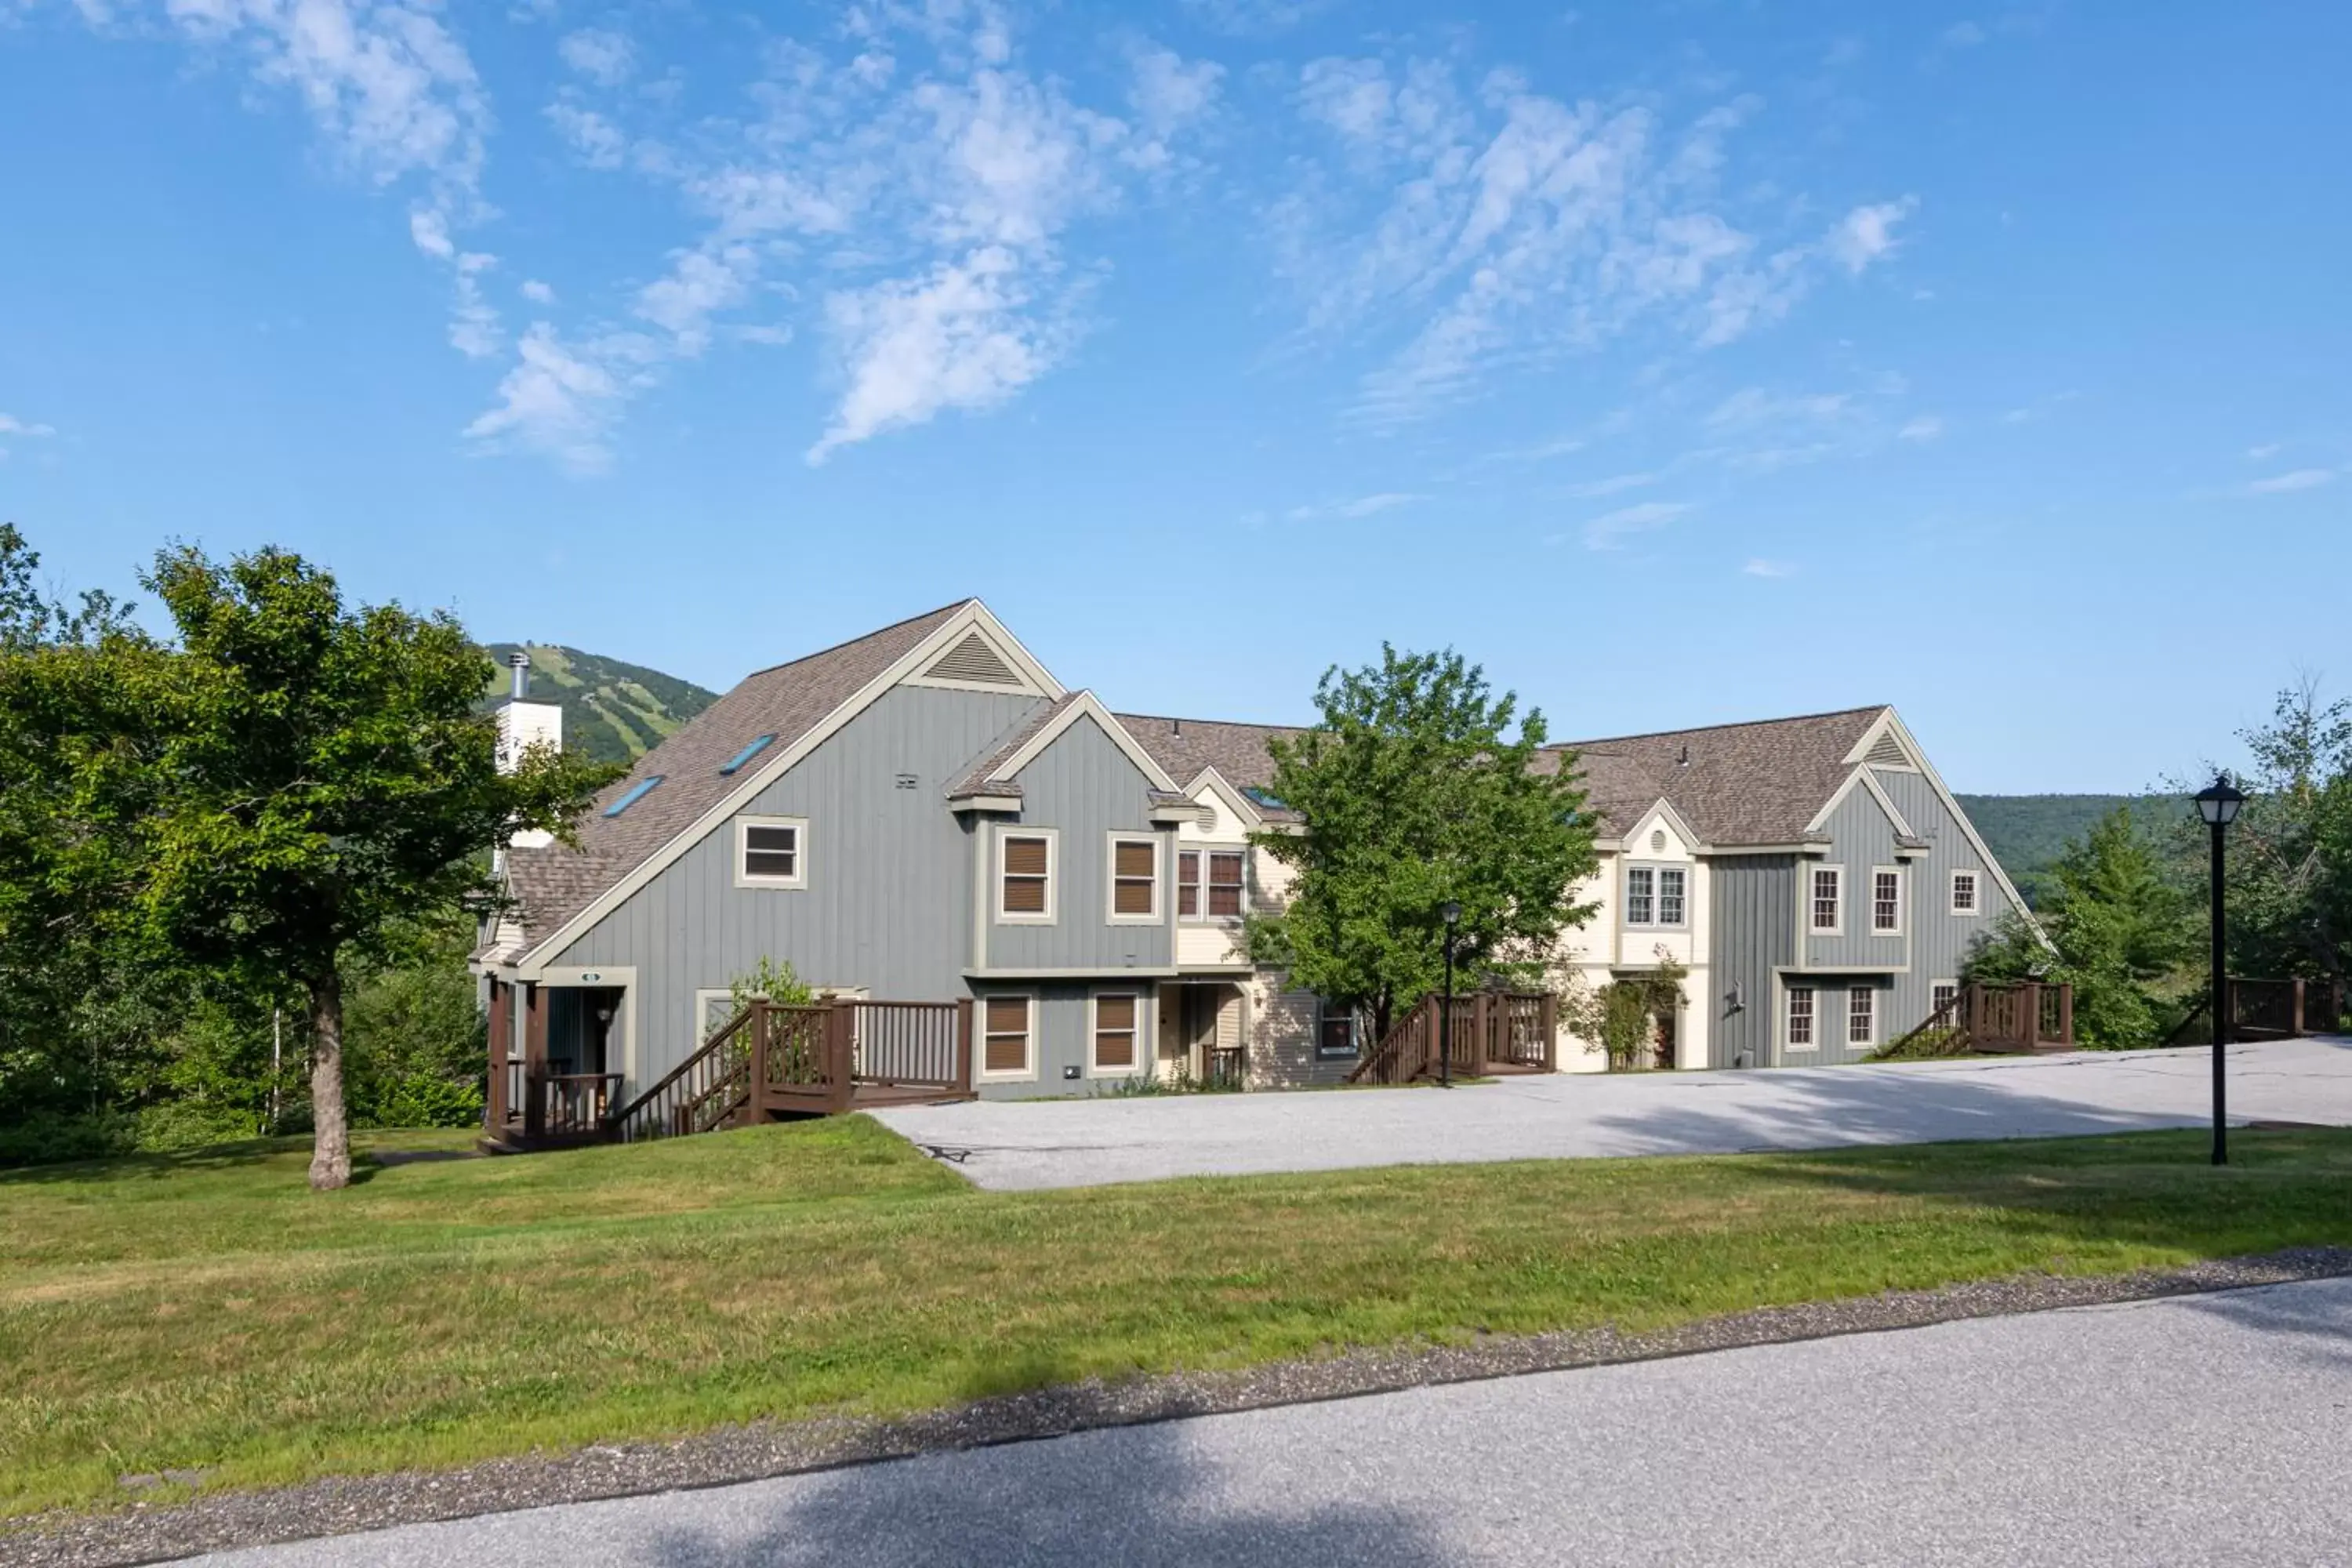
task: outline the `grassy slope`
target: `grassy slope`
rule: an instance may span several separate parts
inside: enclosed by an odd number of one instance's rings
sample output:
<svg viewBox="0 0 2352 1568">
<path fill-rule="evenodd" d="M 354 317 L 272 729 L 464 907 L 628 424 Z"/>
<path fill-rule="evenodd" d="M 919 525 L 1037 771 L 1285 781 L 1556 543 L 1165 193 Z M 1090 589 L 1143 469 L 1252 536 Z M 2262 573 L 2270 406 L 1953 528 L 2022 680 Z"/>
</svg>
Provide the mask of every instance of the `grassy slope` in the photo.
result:
<svg viewBox="0 0 2352 1568">
<path fill-rule="evenodd" d="M 503 698 L 510 687 L 505 658 L 519 646 L 526 646 L 532 658 L 532 694 L 537 700 L 555 702 L 563 710 L 566 742 L 602 762 L 631 762 L 717 700 L 716 694 L 687 681 L 642 667 L 563 647 L 495 643 L 484 645 L 501 668 L 485 696 L 486 706 Z"/>
<path fill-rule="evenodd" d="M 2246 1133 L 2238 1166 L 2211 1171 L 2199 1134 L 1789 1155 L 1415 1168 L 1022 1194 L 979 1194 L 862 1118 L 626 1148 L 383 1167 L 340 1196 L 309 1195 L 297 1143 L 0 1173 L 0 1514 L 122 1501 L 119 1475 L 203 1466 L 222 1484 L 275 1483 L 844 1409 L 892 1413 L 1096 1374 L 1257 1362 L 1361 1344 L 1614 1323 L 1640 1329 L 1753 1306 L 2047 1269 L 2097 1272 L 2352 1238 L 2352 1134 Z M 373 1147 L 457 1148 L 463 1134 L 373 1134 Z"/>
</svg>

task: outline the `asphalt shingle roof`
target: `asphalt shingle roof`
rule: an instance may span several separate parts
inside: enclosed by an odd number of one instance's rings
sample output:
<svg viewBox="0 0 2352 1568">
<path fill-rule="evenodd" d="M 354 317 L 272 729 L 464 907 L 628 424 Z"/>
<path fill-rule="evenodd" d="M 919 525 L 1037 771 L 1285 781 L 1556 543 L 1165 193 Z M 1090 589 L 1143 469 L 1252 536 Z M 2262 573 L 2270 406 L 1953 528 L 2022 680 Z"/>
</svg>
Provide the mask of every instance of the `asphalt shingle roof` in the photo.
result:
<svg viewBox="0 0 2352 1568">
<path fill-rule="evenodd" d="M 1271 784 L 1275 768 L 1266 744 L 1272 738 L 1295 736 L 1305 732 L 1301 728 L 1125 714 L 1116 714 L 1118 721 L 1180 785 L 1188 785 L 1206 768 L 1213 767 L 1234 788 L 1263 790 Z M 1253 804 L 1264 814 L 1276 820 L 1288 819 L 1296 815 L 1254 799 Z"/>
<path fill-rule="evenodd" d="M 761 734 L 776 737 L 745 773 L 792 746 L 844 702 L 971 602 L 965 599 L 793 661 L 754 673 L 638 760 L 627 775 L 601 793 L 579 828 L 580 846 L 511 850 L 507 857 L 510 890 L 520 905 L 520 920 L 531 941 L 541 940 L 672 840 L 742 782 L 745 775 L 723 776 L 718 771 Z M 602 815 L 606 808 L 644 780 L 658 774 L 664 781 L 614 818 Z"/>
<path fill-rule="evenodd" d="M 1695 833 L 1710 845 L 1794 844 L 1850 771 L 1844 760 L 1859 739 L 1888 709 L 1879 705 L 1837 712 L 1564 743 L 1576 756 L 1591 809 L 1616 832 L 1624 832 L 1661 796 L 1668 800 Z"/>
</svg>

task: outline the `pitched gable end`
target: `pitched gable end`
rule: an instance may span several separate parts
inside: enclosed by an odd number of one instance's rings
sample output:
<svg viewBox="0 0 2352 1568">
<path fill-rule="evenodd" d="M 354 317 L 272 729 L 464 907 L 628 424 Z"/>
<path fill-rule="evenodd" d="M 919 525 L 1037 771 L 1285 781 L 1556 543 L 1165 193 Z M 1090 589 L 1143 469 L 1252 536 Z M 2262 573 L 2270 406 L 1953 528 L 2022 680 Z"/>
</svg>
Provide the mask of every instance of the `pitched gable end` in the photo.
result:
<svg viewBox="0 0 2352 1568">
<path fill-rule="evenodd" d="M 907 685 L 1060 697 L 1061 689 L 1018 646 L 990 616 L 982 616 L 933 659 L 900 682 Z"/>
</svg>

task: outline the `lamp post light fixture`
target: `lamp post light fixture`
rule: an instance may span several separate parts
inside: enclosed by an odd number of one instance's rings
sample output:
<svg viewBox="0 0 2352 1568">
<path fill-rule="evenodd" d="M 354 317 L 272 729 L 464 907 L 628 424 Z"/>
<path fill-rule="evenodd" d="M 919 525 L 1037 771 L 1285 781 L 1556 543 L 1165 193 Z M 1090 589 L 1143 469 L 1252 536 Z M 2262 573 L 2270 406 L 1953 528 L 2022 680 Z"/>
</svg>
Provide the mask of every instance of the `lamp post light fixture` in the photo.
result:
<svg viewBox="0 0 2352 1568">
<path fill-rule="evenodd" d="M 1450 1089 L 1451 1034 L 1454 1011 L 1454 948 L 1461 910 L 1459 900 L 1448 900 L 1440 907 L 1444 927 L 1444 981 L 1443 1007 L 1440 1023 L 1440 1086 Z"/>
<path fill-rule="evenodd" d="M 2225 1048 L 2228 1040 L 2231 1008 L 2226 971 L 2224 903 L 2224 841 L 2226 831 L 2236 819 L 2246 797 L 2230 784 L 2227 774 L 2219 774 L 2214 784 L 2193 797 L 2200 815 L 2210 829 L 2210 1008 L 2212 1021 L 2212 1095 L 2213 1137 L 2211 1161 L 2217 1166 L 2227 1163 L 2226 1130 Z"/>
</svg>

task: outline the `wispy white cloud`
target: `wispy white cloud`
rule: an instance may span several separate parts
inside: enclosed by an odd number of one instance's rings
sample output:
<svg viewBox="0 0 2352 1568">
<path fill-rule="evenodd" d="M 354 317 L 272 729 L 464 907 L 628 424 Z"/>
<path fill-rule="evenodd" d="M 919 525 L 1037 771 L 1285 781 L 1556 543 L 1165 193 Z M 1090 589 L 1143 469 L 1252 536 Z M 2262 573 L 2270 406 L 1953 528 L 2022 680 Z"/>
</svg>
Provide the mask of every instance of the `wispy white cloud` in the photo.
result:
<svg viewBox="0 0 2352 1568">
<path fill-rule="evenodd" d="M 2256 496 L 2295 492 L 2312 489 L 2332 483 L 2337 476 L 2333 469 L 2310 468 L 2294 470 L 2252 481 L 2244 487 L 2245 493 Z"/>
<path fill-rule="evenodd" d="M 45 423 L 29 422 L 9 414 L 0 413 L 0 437 L 14 437 L 30 438 L 47 438 L 57 435 L 54 426 Z"/>
<path fill-rule="evenodd" d="M 1585 522 L 1581 534 L 1587 548 L 1599 551 L 1617 548 L 1630 535 L 1657 530 L 1695 509 L 1690 503 L 1653 501 L 1640 503 L 1608 512 Z"/>
<path fill-rule="evenodd" d="M 552 304 L 556 298 L 554 289 L 543 280 L 534 279 L 525 279 L 519 289 L 524 299 L 533 303 L 543 305 Z"/>
<path fill-rule="evenodd" d="M 1375 493 L 1343 500 L 1296 507 L 1286 514 L 1289 521 L 1297 521 L 1360 520 L 1427 500 L 1427 495 L 1415 492 L 1391 491 Z"/>
<path fill-rule="evenodd" d="M 1898 438 L 1908 441 L 1924 442 L 1937 440 L 1946 432 L 1946 421 L 1940 416 L 1926 415 L 1913 417 L 1902 426 L 1897 432 Z"/>
<path fill-rule="evenodd" d="M 1938 36 L 1937 43 L 1945 48 L 1958 49 L 1975 47 L 1984 43 L 1988 37 L 1986 30 L 1975 21 L 1962 20 L 1945 28 Z"/>
<path fill-rule="evenodd" d="M 2244 456 L 2250 460 L 2258 461 L 2266 460 L 2277 455 L 2283 448 L 2283 443 L 2272 442 L 2258 445 L 2248 448 Z"/>
<path fill-rule="evenodd" d="M 634 44 L 626 35 L 611 29 L 586 28 L 566 35 L 558 45 L 559 55 L 568 68 L 603 87 L 616 87 L 635 72 L 636 61 Z"/>
<path fill-rule="evenodd" d="M 1906 196 L 1897 201 L 1858 206 L 1849 213 L 1832 233 L 1828 244 L 1832 256 L 1852 274 L 1857 275 L 1897 248 L 1894 228 L 1916 209 L 1916 198 Z"/>
<path fill-rule="evenodd" d="M 1658 481 L 1659 475 L 1648 472 L 1635 472 L 1618 475 L 1570 486 L 1566 493 L 1573 498 L 1587 499 L 1601 497 L 1653 485 Z"/>
<path fill-rule="evenodd" d="M 1782 561 L 1758 557 L 1748 559 L 1740 569 L 1742 574 L 1763 579 L 1785 579 L 1795 574 L 1796 569 L 1791 563 Z"/>
<path fill-rule="evenodd" d="M 1845 416 L 1854 401 L 1851 394 L 1775 394 L 1752 385 L 1728 395 L 1706 416 L 1705 424 L 1717 432 L 1749 429 L 1767 425 L 1788 423 L 1832 423 Z"/>
<path fill-rule="evenodd" d="M 624 334 L 585 343 L 567 343 L 549 322 L 535 322 L 516 343 L 517 360 L 499 384 L 496 405 L 474 419 L 462 433 L 483 451 L 523 450 L 551 458 L 570 472 L 582 475 L 602 472 L 612 463 L 609 435 L 625 400 L 640 384 L 656 352 L 647 341 Z"/>
<path fill-rule="evenodd" d="M 1786 316 L 1831 264 L 1856 273 L 1894 247 L 1893 226 L 1911 210 L 1911 199 L 1858 209 L 1830 232 L 1769 239 L 1738 226 L 1722 194 L 1734 133 L 1760 109 L 1756 100 L 1735 99 L 1677 128 L 1646 107 L 1612 107 L 1546 96 L 1507 70 L 1468 83 L 1454 60 L 1327 57 L 1301 68 L 1295 98 L 1310 145 L 1293 163 L 1297 184 L 1269 212 L 1280 266 L 1303 296 L 1302 340 L 1403 341 L 1361 378 L 1351 415 L 1378 426 L 1397 424 L 1477 393 L 1491 375 L 1585 351 L 1646 324 L 1698 349 L 1725 345 Z"/>
<path fill-rule="evenodd" d="M 720 340 L 771 344 L 794 338 L 790 321 L 739 319 L 762 300 L 813 314 L 839 399 L 805 456 L 815 464 L 885 432 L 1003 404 L 1066 362 L 1084 333 L 1094 268 L 1071 264 L 1071 227 L 1198 168 L 1184 140 L 1215 114 L 1223 71 L 1143 39 L 1132 45 L 1117 113 L 1082 104 L 1057 79 L 1026 70 L 1004 14 L 984 4 L 856 9 L 822 45 L 786 39 L 770 47 L 752 96 L 761 112 L 748 121 L 705 121 L 692 135 L 666 142 L 637 128 L 643 106 L 564 89 L 544 112 L 578 157 L 593 167 L 635 170 L 673 189 L 704 226 L 627 305 L 643 330 L 536 342 L 537 366 L 519 366 L 520 399 L 503 390 L 488 432 L 505 441 L 531 419 L 550 420 L 549 448 L 580 447 L 573 405 L 614 409 L 671 366 Z M 609 40 L 583 45 L 573 34 L 565 58 L 596 80 L 622 70 Z M 569 400 L 550 395 L 558 346 L 580 364 L 614 371 L 607 386 L 581 375 Z M 597 350 L 609 341 L 627 345 L 616 360 Z"/>
</svg>

